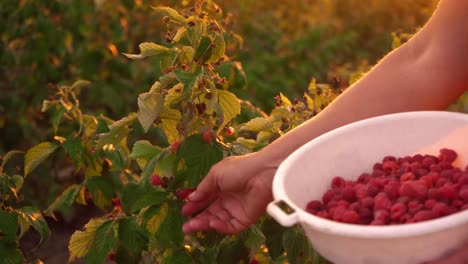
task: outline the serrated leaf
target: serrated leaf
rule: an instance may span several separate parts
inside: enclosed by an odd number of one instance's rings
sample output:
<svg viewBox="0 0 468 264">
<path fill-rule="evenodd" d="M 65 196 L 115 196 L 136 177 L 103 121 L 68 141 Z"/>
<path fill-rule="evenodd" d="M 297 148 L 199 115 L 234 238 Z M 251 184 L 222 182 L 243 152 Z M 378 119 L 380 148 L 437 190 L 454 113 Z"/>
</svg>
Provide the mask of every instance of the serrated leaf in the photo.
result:
<svg viewBox="0 0 468 264">
<path fill-rule="evenodd" d="M 25 263 L 25 259 L 21 251 L 16 243 L 8 243 L 8 241 L 2 240 L 0 240 L 0 249 L 1 263 L 4 264 L 14 264 Z"/>
<path fill-rule="evenodd" d="M 163 16 L 167 16 L 171 18 L 171 19 L 180 23 L 185 23 L 186 19 L 176 11 L 176 10 L 169 7 L 152 7 L 152 9 L 156 11 L 158 13 L 162 14 Z"/>
<path fill-rule="evenodd" d="M 273 260 L 281 256 L 284 252 L 282 239 L 285 228 L 283 227 L 270 217 L 268 217 L 264 222 L 262 226 L 262 232 L 266 237 L 265 243 L 268 249 L 269 254 Z"/>
<path fill-rule="evenodd" d="M 257 142 L 268 142 L 272 136 L 276 135 L 277 134 L 270 131 L 260 131 L 257 136 Z"/>
<path fill-rule="evenodd" d="M 201 135 L 197 134 L 189 137 L 182 143 L 177 154 L 178 159 L 182 159 L 185 164 L 185 170 L 184 175 L 188 177 L 189 183 L 192 186 L 197 184 L 206 174 L 212 166 L 223 158 L 223 152 L 219 148 L 214 145 L 208 144 L 203 140 Z"/>
<path fill-rule="evenodd" d="M 139 210 L 146 207 L 151 206 L 157 205 L 167 200 L 167 193 L 151 186 L 147 185 L 142 185 L 134 183 L 130 183 L 125 185 L 122 192 L 122 199 L 121 197 L 122 204 L 122 208 L 125 212 L 130 214 Z"/>
<path fill-rule="evenodd" d="M 214 46 L 212 50 L 210 58 L 206 61 L 208 63 L 217 61 L 224 56 L 226 45 L 223 35 L 219 33 L 216 33 L 212 43 L 213 43 Z"/>
<path fill-rule="evenodd" d="M 139 225 L 135 217 L 131 217 L 120 220 L 119 225 L 118 234 L 119 232 L 119 239 L 124 248 L 134 255 L 140 255 L 142 250 L 146 247 L 148 240 L 148 235 L 145 230 Z"/>
<path fill-rule="evenodd" d="M 224 123 L 227 123 L 239 114 L 240 114 L 241 108 L 239 99 L 232 93 L 228 91 L 220 90 L 218 90 L 218 102 L 222 111 L 222 112 L 224 119 Z"/>
<path fill-rule="evenodd" d="M 297 226 L 290 228 L 286 229 L 283 235 L 283 246 L 286 252 L 287 257 L 290 263 L 310 263 L 311 253 L 312 253 L 310 245 L 307 238 L 304 234 L 302 230 Z"/>
<path fill-rule="evenodd" d="M 109 130 L 110 128 L 111 130 L 118 127 L 127 126 L 133 124 L 133 123 L 137 118 L 137 114 L 135 113 L 129 113 L 127 116 L 117 121 L 116 121 L 109 126 Z"/>
<path fill-rule="evenodd" d="M 50 235 L 50 230 L 45 220 L 40 211 L 35 208 L 28 206 L 15 210 L 17 211 L 18 217 L 24 220 L 30 225 L 40 234 L 41 238 L 39 242 L 39 244 L 40 244 L 48 239 Z"/>
<path fill-rule="evenodd" d="M 184 234 L 182 231 L 182 226 L 184 219 L 180 211 L 182 205 L 180 201 L 171 201 L 168 205 L 168 211 L 165 218 L 156 232 L 154 236 L 157 238 L 156 244 L 164 247 L 175 246 L 181 246 L 184 240 Z"/>
<path fill-rule="evenodd" d="M 147 230 L 152 234 L 153 234 L 158 230 L 166 216 L 168 212 L 168 203 L 166 202 L 164 203 L 163 203 L 159 206 L 154 206 L 145 211 L 143 215 L 143 219 L 146 224 L 145 225 Z"/>
<path fill-rule="evenodd" d="M 93 203 L 100 208 L 103 209 L 109 206 L 113 197 L 113 187 L 111 181 L 107 177 L 101 176 L 95 176 L 97 177 L 92 177 L 88 179 L 87 186 L 93 198 Z"/>
<path fill-rule="evenodd" d="M 197 71 L 193 73 L 184 71 L 182 70 L 174 70 L 174 74 L 175 74 L 177 80 L 184 85 L 183 94 L 190 94 L 193 88 L 198 82 L 200 77 L 201 77 L 202 72 L 199 68 Z"/>
<path fill-rule="evenodd" d="M 158 93 L 141 93 L 138 98 L 138 105 L 139 109 L 138 114 L 138 119 L 143 128 L 146 133 L 158 116 L 164 105 L 164 100 L 165 100 L 164 96 Z"/>
<path fill-rule="evenodd" d="M 253 149 L 257 147 L 258 145 L 257 141 L 252 139 L 247 139 L 243 137 L 238 137 L 236 140 L 236 142 L 243 145 L 244 146 L 248 147 L 249 149 Z"/>
<path fill-rule="evenodd" d="M 23 185 L 24 180 L 22 176 L 18 175 L 12 175 L 10 179 L 14 186 L 16 191 L 18 192 L 22 187 Z"/>
<path fill-rule="evenodd" d="M 49 156 L 56 150 L 58 146 L 50 142 L 43 142 L 31 148 L 26 152 L 25 159 L 24 172 L 24 176 L 26 176 L 33 170 L 43 161 Z"/>
<path fill-rule="evenodd" d="M 211 57 L 212 51 L 210 44 L 212 43 L 212 42 L 211 38 L 204 36 L 203 36 L 200 41 L 195 53 L 194 58 L 197 59 L 201 59 L 205 58 L 204 62 L 205 61 L 207 60 Z"/>
<path fill-rule="evenodd" d="M 62 208 L 66 208 L 70 207 L 73 203 L 79 190 L 80 186 L 76 184 L 73 184 L 64 190 L 55 200 L 43 213 L 47 216 L 55 217 L 53 213 L 56 210 Z"/>
<path fill-rule="evenodd" d="M 19 154 L 23 154 L 25 152 L 17 150 L 13 150 L 8 152 L 3 156 L 2 162 L 0 168 L 0 172 L 2 172 L 5 165 L 8 160 L 15 155 Z"/>
<path fill-rule="evenodd" d="M 178 129 L 177 131 L 177 126 L 180 121 L 182 117 L 182 114 L 177 110 L 168 108 L 164 108 L 160 115 L 161 123 L 159 125 L 163 130 L 170 144 L 171 143 L 177 140 L 178 140 L 179 136 Z"/>
<path fill-rule="evenodd" d="M 140 50 L 140 54 L 131 54 L 123 53 L 127 58 L 134 59 L 142 59 L 151 56 L 153 56 L 165 53 L 171 52 L 171 49 L 151 42 L 144 42 L 139 45 Z"/>
<path fill-rule="evenodd" d="M 85 158 L 84 155 L 86 155 L 86 150 L 81 141 L 79 138 L 71 137 L 66 139 L 62 145 L 62 146 L 65 151 L 70 157 L 75 165 L 78 167 L 82 164 Z"/>
<path fill-rule="evenodd" d="M 93 243 L 95 239 L 97 230 L 102 224 L 107 221 L 103 219 L 91 219 L 85 226 L 84 231 L 76 231 L 71 237 L 70 242 L 68 248 L 70 253 L 69 262 L 70 262 L 78 258 L 84 257 L 89 251 L 90 247 Z"/>
<path fill-rule="evenodd" d="M 98 123 L 97 119 L 93 116 L 89 115 L 83 115 L 83 127 L 85 128 L 84 133 L 85 137 L 90 137 L 96 133 Z"/>
<path fill-rule="evenodd" d="M 109 220 L 101 225 L 96 230 L 95 238 L 91 247 L 85 258 L 87 263 L 103 263 L 106 259 L 110 252 L 117 242 L 117 233 L 119 222 L 113 220 Z"/>
<path fill-rule="evenodd" d="M 129 156 L 129 158 L 136 159 L 143 159 L 148 160 L 159 154 L 161 152 L 161 148 L 157 146 L 151 144 L 149 141 L 145 140 L 142 140 L 135 142 L 133 146 L 132 151 Z"/>
<path fill-rule="evenodd" d="M 281 93 L 280 92 L 280 97 L 282 102 L 284 106 L 288 106 L 292 105 L 291 101 L 285 96 Z"/>
<path fill-rule="evenodd" d="M 87 205 L 86 196 L 86 188 L 85 186 L 81 186 L 81 188 L 79 190 L 75 200 L 78 204 L 85 205 Z"/>
<path fill-rule="evenodd" d="M 14 212 L 0 211 L 0 229 L 1 239 L 0 241 L 5 240 L 3 241 L 14 242 L 16 241 L 16 233 L 18 229 L 18 217 L 16 212 Z"/>
<path fill-rule="evenodd" d="M 54 132 L 54 134 L 57 134 L 58 130 L 58 128 L 63 117 L 66 111 L 65 108 L 60 108 L 53 112 L 51 119 L 52 119 L 52 125 Z"/>
<path fill-rule="evenodd" d="M 173 38 L 173 41 L 177 42 L 186 34 L 187 30 L 185 27 L 180 27 L 182 28 L 179 28 Z"/>
<path fill-rule="evenodd" d="M 161 264 L 173 264 L 178 263 L 176 264 L 188 263 L 192 263 L 194 262 L 191 256 L 185 249 L 186 248 L 181 248 L 169 254 L 164 254 L 161 261 Z"/>
<path fill-rule="evenodd" d="M 104 133 L 99 135 L 99 139 L 96 146 L 98 149 L 102 149 L 104 146 L 108 145 L 112 145 L 117 146 L 122 145 L 122 141 L 127 137 L 131 130 L 131 129 L 125 126 L 121 126 L 123 127 L 116 127 L 111 130 L 107 133 Z"/>
<path fill-rule="evenodd" d="M 242 125 L 240 129 L 242 130 L 255 131 L 253 132 L 267 131 L 273 128 L 274 127 L 272 123 L 271 123 L 269 119 L 262 117 L 257 117 L 253 119 L 252 119 L 248 122 Z"/>
<path fill-rule="evenodd" d="M 79 89 L 84 88 L 92 84 L 91 83 L 91 82 L 87 80 L 78 80 L 74 82 L 70 88 L 71 90 L 75 89 Z"/>
<path fill-rule="evenodd" d="M 256 225 L 252 225 L 247 231 L 247 237 L 245 241 L 245 245 L 254 252 L 262 245 L 265 243 L 266 239 L 264 235 L 260 229 Z"/>
<path fill-rule="evenodd" d="M 185 47 L 182 47 L 177 56 L 178 56 L 179 63 L 184 64 L 189 64 L 193 61 L 195 53 L 195 51 L 192 47 L 188 46 L 183 46 Z"/>
</svg>

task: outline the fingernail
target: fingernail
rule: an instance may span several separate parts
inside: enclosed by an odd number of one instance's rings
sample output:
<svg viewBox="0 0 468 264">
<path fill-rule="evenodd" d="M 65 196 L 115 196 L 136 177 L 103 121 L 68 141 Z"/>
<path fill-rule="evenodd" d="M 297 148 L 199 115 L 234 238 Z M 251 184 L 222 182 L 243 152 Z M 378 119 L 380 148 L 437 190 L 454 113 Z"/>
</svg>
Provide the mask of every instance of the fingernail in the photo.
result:
<svg viewBox="0 0 468 264">
<path fill-rule="evenodd" d="M 198 192 L 194 191 L 190 194 L 189 193 L 188 199 L 191 200 L 196 199 L 198 196 Z"/>
</svg>

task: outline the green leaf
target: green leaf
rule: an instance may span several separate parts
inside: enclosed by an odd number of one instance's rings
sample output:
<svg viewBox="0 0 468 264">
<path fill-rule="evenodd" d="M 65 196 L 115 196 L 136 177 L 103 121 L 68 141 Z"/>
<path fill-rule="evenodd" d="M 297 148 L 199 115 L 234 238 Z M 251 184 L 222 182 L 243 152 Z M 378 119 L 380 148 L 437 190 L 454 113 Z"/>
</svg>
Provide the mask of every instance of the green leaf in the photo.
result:
<svg viewBox="0 0 468 264">
<path fill-rule="evenodd" d="M 288 259 L 290 263 L 310 263 L 310 259 L 312 255 L 311 247 L 307 238 L 304 234 L 302 230 L 297 225 L 291 228 L 287 228 L 283 235 L 283 246 L 286 252 Z"/>
<path fill-rule="evenodd" d="M 143 159 L 148 160 L 159 154 L 161 152 L 161 148 L 157 146 L 151 144 L 149 141 L 145 140 L 141 140 L 134 143 L 132 151 L 130 155 L 129 154 L 129 158 L 136 159 Z"/>
<path fill-rule="evenodd" d="M 216 263 L 249 263 L 249 252 L 247 248 L 242 242 L 240 239 L 238 239 L 234 238 L 226 244 L 221 247 L 218 254 Z"/>
<path fill-rule="evenodd" d="M 123 140 L 127 137 L 131 130 L 131 129 L 125 126 L 121 126 L 123 127 L 116 127 L 111 130 L 107 133 L 104 133 L 99 135 L 99 139 L 97 143 L 97 148 L 100 149 L 107 145 L 111 145 L 116 146 L 121 145 Z"/>
<path fill-rule="evenodd" d="M 113 188 L 111 180 L 109 178 L 102 176 L 96 176 L 88 179 L 87 184 L 88 189 L 92 196 L 94 204 L 100 208 L 103 209 L 110 206 L 113 195 Z"/>
<path fill-rule="evenodd" d="M 181 49 L 177 55 L 177 56 L 179 63 L 184 64 L 191 64 L 192 60 L 193 61 L 195 53 L 195 51 L 192 47 L 188 46 L 185 46 L 181 48 Z"/>
<path fill-rule="evenodd" d="M 153 234 L 158 230 L 166 216 L 168 212 L 168 203 L 166 202 L 160 205 L 151 207 L 143 213 L 143 216 L 142 216 L 144 224 L 147 230 L 152 234 Z"/>
<path fill-rule="evenodd" d="M 185 23 L 186 21 L 186 19 L 176 11 L 176 10 L 169 7 L 152 7 L 152 9 L 156 11 L 158 13 L 162 14 L 163 16 L 167 16 L 171 18 L 171 19 L 180 23 Z"/>
<path fill-rule="evenodd" d="M 268 217 L 264 222 L 262 226 L 262 232 L 266 237 L 266 241 L 265 243 L 268 249 L 269 254 L 273 260 L 281 256 L 284 252 L 282 239 L 285 228 L 283 227 L 270 217 Z"/>
<path fill-rule="evenodd" d="M 181 145 L 179 150 L 177 153 L 178 158 L 184 160 L 185 166 L 186 167 L 184 173 L 189 179 L 189 184 L 193 186 L 197 184 L 206 174 L 212 166 L 223 158 L 223 153 L 217 146 L 206 143 L 203 139 L 201 135 L 197 134 L 187 138 Z"/>
<path fill-rule="evenodd" d="M 41 238 L 40 242 L 38 243 L 40 244 L 48 239 L 50 235 L 50 230 L 47 224 L 47 223 L 39 210 L 35 208 L 28 206 L 15 210 L 17 211 L 18 217 L 22 218 L 24 220 L 30 225 L 40 234 Z"/>
<path fill-rule="evenodd" d="M 68 155 L 69 155 L 73 162 L 77 167 L 81 167 L 79 166 L 82 165 L 85 158 L 86 152 L 86 150 L 81 141 L 79 138 L 71 137 L 66 139 L 64 143 L 62 144 L 63 148 Z"/>
<path fill-rule="evenodd" d="M 211 38 L 204 36 L 203 36 L 196 50 L 194 58 L 199 60 L 204 58 L 206 59 L 202 61 L 204 62 L 211 57 L 212 52 L 211 54 L 212 49 L 210 49 L 210 45 L 212 42 Z"/>
<path fill-rule="evenodd" d="M 179 28 L 173 38 L 173 41 L 177 42 L 186 34 L 187 30 L 185 27 L 180 27 L 182 28 Z"/>
<path fill-rule="evenodd" d="M 49 206 L 43 213 L 47 216 L 55 217 L 53 213 L 55 211 L 62 208 L 66 208 L 70 207 L 73 203 L 78 193 L 81 186 L 76 184 L 73 184 L 64 190 L 61 195 L 57 197 L 55 201 L 51 204 Z"/>
<path fill-rule="evenodd" d="M 216 33 L 214 39 L 212 43 L 212 45 L 214 45 L 210 58 L 206 61 L 208 63 L 217 61 L 224 56 L 226 45 L 223 35 L 219 33 Z"/>
<path fill-rule="evenodd" d="M 153 56 L 165 53 L 171 52 L 171 49 L 151 42 L 144 42 L 139 45 L 140 49 L 140 54 L 131 54 L 123 53 L 125 56 L 131 59 L 142 59 L 151 56 Z"/>
<path fill-rule="evenodd" d="M 158 116 L 164 105 L 164 100 L 165 100 L 164 96 L 158 93 L 141 93 L 138 98 L 138 105 L 139 109 L 138 114 L 138 119 L 142 126 L 145 132 L 147 132 L 151 126 Z"/>
<path fill-rule="evenodd" d="M 256 225 L 252 225 L 246 232 L 247 232 L 247 237 L 245 241 L 245 243 L 246 247 L 250 249 L 251 253 L 255 253 L 260 247 L 262 245 L 265 243 L 266 239 L 264 235 L 261 231 Z"/>
<path fill-rule="evenodd" d="M 114 122 L 110 125 L 109 126 L 110 129 L 113 129 L 118 127 L 127 126 L 133 124 L 133 123 L 137 118 L 137 114 L 132 112 L 133 113 L 130 113 L 125 117 L 119 120 Z"/>
<path fill-rule="evenodd" d="M 1 240 L 12 242 L 16 241 L 16 233 L 18 229 L 18 217 L 16 213 L 17 212 L 14 212 L 0 211 L 0 236 Z"/>
<path fill-rule="evenodd" d="M 9 243 L 8 241 L 4 240 L 0 240 L 0 254 L 1 258 L 0 262 L 3 264 L 15 264 L 26 263 L 23 255 L 21 251 L 18 247 L 17 243 Z"/>
<path fill-rule="evenodd" d="M 50 142 L 43 142 L 31 148 L 26 152 L 25 159 L 25 169 L 24 176 L 26 176 L 33 170 L 43 161 L 49 156 L 56 150 L 58 146 Z"/>
<path fill-rule="evenodd" d="M 221 108 L 223 116 L 224 116 L 224 123 L 228 123 L 228 122 L 239 114 L 240 114 L 241 108 L 239 99 L 232 93 L 228 91 L 220 90 L 218 90 L 218 102 Z"/>
<path fill-rule="evenodd" d="M 129 214 L 137 211 L 143 208 L 150 206 L 158 205 L 167 200 L 167 193 L 149 185 L 144 185 L 133 183 L 129 183 L 124 186 L 121 199 L 122 203 L 122 208 L 125 212 Z"/>
<path fill-rule="evenodd" d="M 62 108 L 57 109 L 52 115 L 52 125 L 54 132 L 54 134 L 57 134 L 60 122 L 61 122 L 62 118 L 64 115 L 66 111 L 66 109 L 61 107 Z"/>
<path fill-rule="evenodd" d="M 280 94 L 281 101 L 282 101 L 284 106 L 288 106 L 292 105 L 292 104 L 288 98 L 281 93 Z"/>
<path fill-rule="evenodd" d="M 175 74 L 177 80 L 184 85 L 183 93 L 184 95 L 189 94 L 190 94 L 193 88 L 198 82 L 203 72 L 199 69 L 193 73 L 184 71 L 182 70 L 174 70 L 174 74 Z"/>
<path fill-rule="evenodd" d="M 17 150 L 13 150 L 8 152 L 3 156 L 2 162 L 0 168 L 0 172 L 2 172 L 5 165 L 8 160 L 13 156 L 18 154 L 22 154 L 25 152 Z"/>
<path fill-rule="evenodd" d="M 79 89 L 87 87 L 87 86 L 91 85 L 91 82 L 86 80 L 78 80 L 73 83 L 73 84 L 70 88 L 71 90 L 75 89 Z"/>
<path fill-rule="evenodd" d="M 161 261 L 161 264 L 168 264 L 181 263 L 179 264 L 188 263 L 192 263 L 194 262 L 191 256 L 186 250 L 186 249 L 182 247 L 174 251 L 173 251 L 169 254 L 164 254 Z"/>
<path fill-rule="evenodd" d="M 138 223 L 136 217 L 131 217 L 120 220 L 118 232 L 119 234 L 119 239 L 122 244 L 122 246 L 132 254 L 135 255 L 141 255 L 141 251 L 144 250 L 148 242 L 148 235 L 145 229 L 142 228 Z"/>
<path fill-rule="evenodd" d="M 184 218 L 181 213 L 182 202 L 178 201 L 169 201 L 167 214 L 154 236 L 158 240 L 154 242 L 160 246 L 164 247 L 175 246 L 181 246 L 184 240 L 184 234 L 182 231 L 182 225 L 184 221 Z"/>
<path fill-rule="evenodd" d="M 76 231 L 71 237 L 68 249 L 69 249 L 70 255 L 69 262 L 76 260 L 77 258 L 81 258 L 85 256 L 89 252 L 90 248 L 93 244 L 96 236 L 97 229 L 107 221 L 103 219 L 91 219 L 85 226 L 84 231 Z"/>
<path fill-rule="evenodd" d="M 89 115 L 83 115 L 83 127 L 85 128 L 84 133 L 85 137 L 89 137 L 93 136 L 96 132 L 98 124 L 97 118 L 93 116 Z"/>
<path fill-rule="evenodd" d="M 89 251 L 86 255 L 86 263 L 104 263 L 107 257 L 117 242 L 117 234 L 119 222 L 113 220 L 109 220 L 101 225 L 96 229 L 95 238 L 93 243 Z"/>
</svg>

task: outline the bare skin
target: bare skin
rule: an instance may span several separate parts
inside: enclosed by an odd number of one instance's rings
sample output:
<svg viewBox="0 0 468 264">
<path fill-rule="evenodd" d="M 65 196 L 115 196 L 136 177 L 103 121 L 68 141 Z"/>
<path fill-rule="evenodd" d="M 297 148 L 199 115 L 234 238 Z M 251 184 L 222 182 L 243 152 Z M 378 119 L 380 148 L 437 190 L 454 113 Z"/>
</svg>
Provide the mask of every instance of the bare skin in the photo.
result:
<svg viewBox="0 0 468 264">
<path fill-rule="evenodd" d="M 240 232 L 256 222 L 265 212 L 266 206 L 272 199 L 271 187 L 274 174 L 280 163 L 295 150 L 307 142 L 324 133 L 349 123 L 375 116 L 392 113 L 421 110 L 443 110 L 468 89 L 468 18 L 468 0 L 442 0 L 434 14 L 425 26 L 406 43 L 386 56 L 359 81 L 350 87 L 322 112 L 258 152 L 243 156 L 227 158 L 215 165 L 190 197 L 181 212 L 187 217 L 197 213 L 183 225 L 183 231 L 188 234 L 194 232 L 206 230 L 215 230 L 220 233 L 233 234 Z M 466 254 L 468 247 L 452 255 L 464 258 L 464 262 L 449 262 L 452 263 L 467 263 Z M 442 264 L 447 262 L 433 262 Z"/>
</svg>

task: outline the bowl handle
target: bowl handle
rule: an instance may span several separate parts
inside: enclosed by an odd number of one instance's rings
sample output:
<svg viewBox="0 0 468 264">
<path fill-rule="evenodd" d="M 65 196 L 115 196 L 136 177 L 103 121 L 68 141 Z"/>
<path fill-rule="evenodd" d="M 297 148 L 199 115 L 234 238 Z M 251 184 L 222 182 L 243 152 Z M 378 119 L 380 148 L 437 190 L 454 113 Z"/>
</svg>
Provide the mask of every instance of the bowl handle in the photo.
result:
<svg viewBox="0 0 468 264">
<path fill-rule="evenodd" d="M 272 216 L 275 220 L 283 226 L 287 227 L 292 226 L 297 223 L 297 212 L 294 211 L 287 203 L 282 200 L 278 200 L 280 201 L 273 201 L 268 204 L 267 209 L 267 213 Z M 286 206 L 286 209 L 281 208 Z"/>
</svg>

